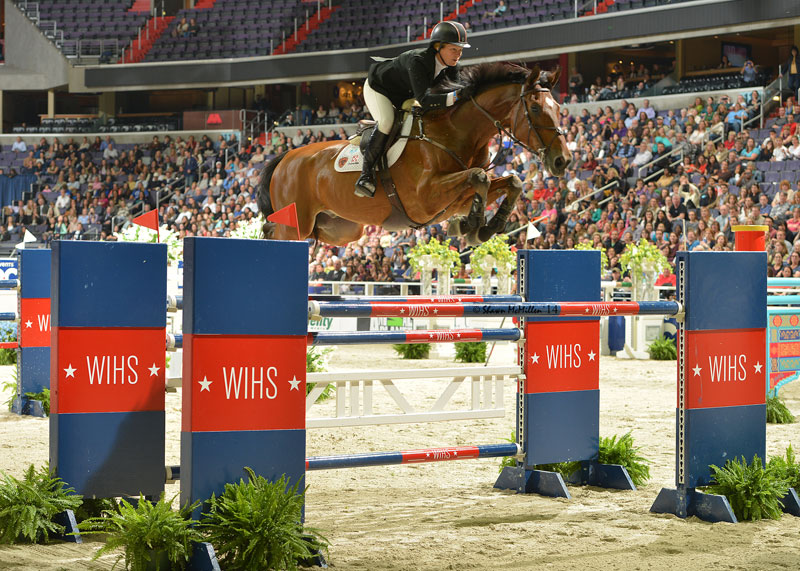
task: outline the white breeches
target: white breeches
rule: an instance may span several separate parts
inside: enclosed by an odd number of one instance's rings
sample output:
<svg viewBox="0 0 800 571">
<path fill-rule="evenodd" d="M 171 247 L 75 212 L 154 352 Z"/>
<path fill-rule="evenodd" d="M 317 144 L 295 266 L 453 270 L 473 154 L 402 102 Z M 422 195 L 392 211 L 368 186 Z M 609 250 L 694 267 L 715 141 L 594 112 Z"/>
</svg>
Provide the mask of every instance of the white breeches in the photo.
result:
<svg viewBox="0 0 800 571">
<path fill-rule="evenodd" d="M 394 106 L 388 98 L 370 87 L 368 81 L 365 81 L 363 89 L 363 95 L 365 103 L 377 125 L 378 130 L 388 136 L 394 123 L 395 111 Z"/>
</svg>

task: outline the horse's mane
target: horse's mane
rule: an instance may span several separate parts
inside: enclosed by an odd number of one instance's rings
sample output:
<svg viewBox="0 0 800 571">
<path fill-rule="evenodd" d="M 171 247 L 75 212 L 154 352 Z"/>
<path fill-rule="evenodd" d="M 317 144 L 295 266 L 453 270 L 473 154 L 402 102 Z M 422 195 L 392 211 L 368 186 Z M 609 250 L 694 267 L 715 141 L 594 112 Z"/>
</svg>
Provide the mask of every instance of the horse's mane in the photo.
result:
<svg viewBox="0 0 800 571">
<path fill-rule="evenodd" d="M 458 79 L 454 81 L 447 79 L 443 80 L 433 91 L 439 93 L 443 93 L 470 86 L 476 94 L 488 87 L 511 83 L 523 84 L 532 71 L 520 65 L 508 62 L 493 62 L 491 63 L 483 63 L 466 66 L 459 70 Z"/>
</svg>

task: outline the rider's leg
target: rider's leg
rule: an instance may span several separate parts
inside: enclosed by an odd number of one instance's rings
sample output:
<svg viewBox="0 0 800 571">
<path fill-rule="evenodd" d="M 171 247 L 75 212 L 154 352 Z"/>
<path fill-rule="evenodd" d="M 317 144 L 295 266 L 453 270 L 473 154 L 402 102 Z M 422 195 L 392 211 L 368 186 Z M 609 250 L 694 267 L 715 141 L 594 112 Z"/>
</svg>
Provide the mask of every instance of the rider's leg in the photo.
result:
<svg viewBox="0 0 800 571">
<path fill-rule="evenodd" d="M 394 122 L 394 107 L 388 98 L 372 89 L 366 80 L 363 90 L 364 100 L 372 116 L 377 123 L 376 127 L 367 142 L 364 157 L 361 175 L 356 183 L 355 195 L 365 197 L 370 197 L 374 195 L 376 186 L 374 174 L 374 168 L 384 149 L 385 144 Z"/>
</svg>

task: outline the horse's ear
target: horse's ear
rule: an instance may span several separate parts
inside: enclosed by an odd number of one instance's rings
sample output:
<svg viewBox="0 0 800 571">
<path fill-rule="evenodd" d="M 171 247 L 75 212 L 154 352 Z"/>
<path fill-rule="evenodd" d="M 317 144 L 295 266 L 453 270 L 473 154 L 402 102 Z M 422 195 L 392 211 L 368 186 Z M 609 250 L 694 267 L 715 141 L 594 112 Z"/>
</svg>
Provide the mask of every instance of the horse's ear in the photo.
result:
<svg viewBox="0 0 800 571">
<path fill-rule="evenodd" d="M 549 83 L 551 88 L 557 85 L 560 76 L 561 70 L 560 66 L 556 66 L 555 70 L 551 72 L 550 71 Z"/>
<path fill-rule="evenodd" d="M 535 85 L 539 78 L 541 70 L 538 64 L 535 64 L 531 71 L 531 72 L 527 79 L 525 83 L 525 88 L 527 89 Z"/>
</svg>

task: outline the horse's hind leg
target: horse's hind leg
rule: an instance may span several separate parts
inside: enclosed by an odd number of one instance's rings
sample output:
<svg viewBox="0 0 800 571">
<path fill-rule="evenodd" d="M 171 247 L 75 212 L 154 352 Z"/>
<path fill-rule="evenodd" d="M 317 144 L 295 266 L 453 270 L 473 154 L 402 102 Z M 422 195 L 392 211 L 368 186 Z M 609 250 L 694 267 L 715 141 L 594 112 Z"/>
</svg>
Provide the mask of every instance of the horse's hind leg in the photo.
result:
<svg viewBox="0 0 800 571">
<path fill-rule="evenodd" d="M 513 209 L 517 199 L 521 194 L 523 186 L 521 180 L 515 174 L 510 176 L 498 178 L 491 181 L 489 192 L 505 189 L 505 198 L 499 207 L 493 218 L 484 226 L 479 229 L 478 236 L 481 243 L 489 239 L 495 234 L 502 232 L 510 214 Z"/>
<path fill-rule="evenodd" d="M 335 245 L 345 245 L 360 238 L 363 233 L 363 225 L 347 220 L 331 214 L 323 212 L 317 215 L 313 234 L 320 241 Z"/>
</svg>

